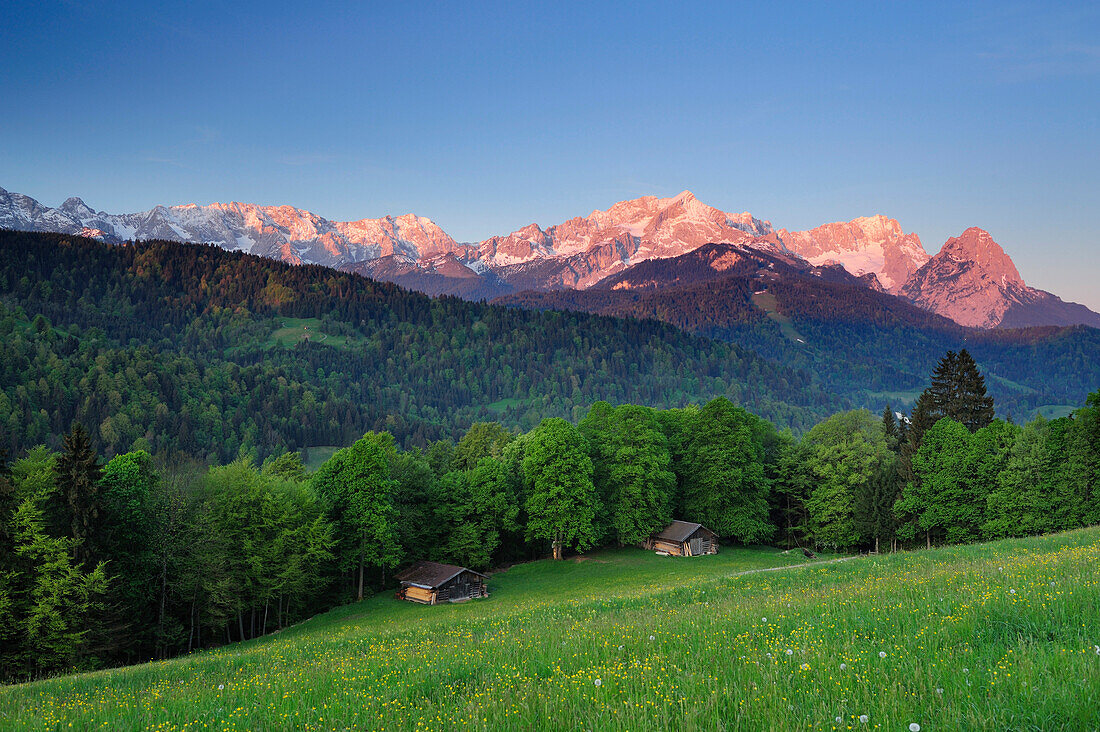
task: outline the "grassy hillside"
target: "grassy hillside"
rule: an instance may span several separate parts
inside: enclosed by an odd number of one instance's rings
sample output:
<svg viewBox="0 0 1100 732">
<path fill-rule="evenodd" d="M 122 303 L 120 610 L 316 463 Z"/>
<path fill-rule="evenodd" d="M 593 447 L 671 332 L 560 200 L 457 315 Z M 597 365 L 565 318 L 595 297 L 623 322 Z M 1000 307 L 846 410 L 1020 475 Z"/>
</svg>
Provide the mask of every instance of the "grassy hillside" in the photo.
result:
<svg viewBox="0 0 1100 732">
<path fill-rule="evenodd" d="M 597 553 L 576 561 L 531 563 L 492 575 L 490 599 L 451 606 L 423 607 L 381 596 L 328 613 L 275 636 L 171 661 L 0 689 L 0 727 L 37 729 L 86 728 L 226 729 L 475 728 L 510 729 L 906 729 L 915 722 L 924 730 L 993 729 L 1094 729 L 1100 727 L 1100 559 L 1100 527 L 1053 536 L 801 566 L 802 557 L 769 549 L 733 550 L 694 560 L 662 558 L 634 549 Z"/>
</svg>

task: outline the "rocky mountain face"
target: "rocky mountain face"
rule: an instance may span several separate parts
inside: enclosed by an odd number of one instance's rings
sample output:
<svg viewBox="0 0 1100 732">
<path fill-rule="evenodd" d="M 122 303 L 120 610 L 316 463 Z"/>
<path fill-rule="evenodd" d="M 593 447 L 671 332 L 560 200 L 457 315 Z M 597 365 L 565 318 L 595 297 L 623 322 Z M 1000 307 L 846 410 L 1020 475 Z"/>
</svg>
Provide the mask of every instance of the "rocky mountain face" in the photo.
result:
<svg viewBox="0 0 1100 732">
<path fill-rule="evenodd" d="M 707 281 L 728 270 L 781 265 L 831 282 L 850 281 L 868 289 L 890 293 L 964 325 L 986 328 L 1084 324 L 1100 327 L 1100 314 L 1025 285 L 1007 254 L 983 230 L 973 228 L 946 243 L 940 253 L 930 258 L 916 234 L 904 232 L 896 220 L 880 215 L 827 224 L 805 231 L 773 230 L 771 223 L 746 213 L 728 213 L 700 202 L 689 190 L 670 198 L 644 196 L 545 228 L 533 223 L 505 236 L 494 236 L 477 243 L 459 243 L 430 219 L 411 214 L 345 222 L 332 221 L 292 206 L 262 206 L 240 203 L 164 206 L 133 214 L 100 213 L 73 197 L 55 209 L 0 187 L 0 228 L 46 231 L 89 236 L 112 242 L 137 239 L 161 239 L 210 244 L 299 264 L 319 264 L 344 269 L 434 295 L 449 294 L 469 299 L 488 299 L 526 291 L 659 289 Z"/>
<path fill-rule="evenodd" d="M 455 258 L 485 281 L 479 286 L 457 281 L 451 293 L 484 298 L 526 290 L 584 289 L 644 261 L 674 257 L 694 250 L 708 243 L 736 243 L 775 251 L 780 246 L 769 222 L 755 218 L 750 213 L 730 214 L 702 203 L 687 191 L 671 198 L 646 197 L 620 202 L 605 211 L 599 210 L 544 229 L 533 223 L 506 236 L 493 236 L 477 244 L 459 245 L 452 250 Z M 346 265 L 342 268 L 375 277 L 382 273 L 382 267 L 366 261 Z M 438 272 L 433 262 L 422 260 L 417 267 Z M 410 278 L 403 276 L 393 282 L 407 285 Z M 465 272 L 459 277 L 469 279 Z"/>
<path fill-rule="evenodd" d="M 476 245 L 464 248 L 457 254 L 478 271 L 491 271 L 516 289 L 585 289 L 610 275 L 649 259 L 675 257 L 709 243 L 735 243 L 748 242 L 771 233 L 771 224 L 747 213 L 731 214 L 702 203 L 688 190 L 672 198 L 643 197 L 618 203 L 605 211 L 597 210 L 585 217 L 577 217 L 544 230 L 534 223 L 506 236 L 492 237 Z"/>
<path fill-rule="evenodd" d="M 730 214 L 701 203 L 688 190 L 673 198 L 641 197 L 546 228 L 531 224 L 506 236 L 495 236 L 475 244 L 459 244 L 430 219 L 412 214 L 346 222 L 332 221 L 296 207 L 232 203 L 203 205 L 158 206 L 146 212 L 122 215 L 95 211 L 78 198 L 70 198 L 57 209 L 43 206 L 32 198 L 0 189 L 0 227 L 88 235 L 114 242 L 133 239 L 162 239 L 210 244 L 292 262 L 341 267 L 373 276 L 392 276 L 403 281 L 428 273 L 442 290 L 446 278 L 457 278 L 456 292 L 481 291 L 464 281 L 489 272 L 485 293 L 521 289 L 584 288 L 639 261 L 682 254 L 709 242 L 743 242 L 772 233 L 771 225 L 746 213 Z M 443 271 L 436 262 L 441 255 L 454 255 Z"/>
<path fill-rule="evenodd" d="M 199 243 L 212 243 L 227 249 L 244 251 L 297 264 L 309 263 L 331 266 L 395 255 L 417 258 L 434 256 L 454 250 L 459 245 L 430 219 L 413 215 L 343 222 L 334 222 L 307 211 L 288 206 L 262 206 L 238 203 L 200 205 L 158 206 L 145 212 L 130 214 L 111 214 L 95 211 L 78 198 L 70 198 L 56 209 L 43 206 L 34 199 L 0 189 L 0 228 L 88 235 L 108 241 L 159 239 Z"/>
<path fill-rule="evenodd" d="M 1100 316 L 1081 305 L 1065 302 L 1050 293 L 1027 286 L 1011 259 L 985 230 L 973 227 L 946 242 L 939 253 L 918 269 L 899 290 L 900 294 L 920 306 L 967 326 L 982 328 L 1085 324 L 1100 328 Z"/>
<path fill-rule="evenodd" d="M 785 307 L 822 322 L 850 318 L 863 322 L 899 322 L 924 328 L 962 330 L 954 323 L 902 299 L 867 286 L 865 278 L 854 275 L 837 264 L 814 265 L 789 252 L 762 248 L 744 244 L 707 244 L 677 257 L 646 260 L 585 290 L 536 291 L 530 290 L 497 298 L 496 303 L 541 309 L 550 308 L 569 309 L 629 317 L 646 317 L 664 320 L 696 332 L 707 333 L 716 326 L 762 318 L 765 314 L 756 298 L 782 290 L 792 294 Z"/>
<path fill-rule="evenodd" d="M 854 275 L 874 275 L 886 291 L 896 295 L 914 272 L 926 263 L 930 258 L 916 233 L 905 234 L 896 220 L 882 215 L 862 217 L 848 222 L 829 223 L 807 231 L 791 232 L 781 228 L 776 234 L 787 248 L 814 264 L 838 263 Z"/>
</svg>

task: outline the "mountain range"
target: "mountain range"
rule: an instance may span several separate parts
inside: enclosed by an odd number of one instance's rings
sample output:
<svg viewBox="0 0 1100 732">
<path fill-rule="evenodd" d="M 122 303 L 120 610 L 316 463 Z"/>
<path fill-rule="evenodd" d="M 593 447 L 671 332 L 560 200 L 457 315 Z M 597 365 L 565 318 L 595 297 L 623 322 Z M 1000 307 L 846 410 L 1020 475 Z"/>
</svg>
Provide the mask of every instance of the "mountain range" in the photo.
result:
<svg viewBox="0 0 1100 732">
<path fill-rule="evenodd" d="M 802 232 L 779 228 L 748 213 L 728 213 L 703 203 L 688 190 L 672 198 L 640 197 L 545 228 L 533 223 L 514 232 L 475 243 L 458 242 L 430 219 L 411 214 L 345 222 L 333 221 L 292 206 L 264 206 L 240 203 L 164 206 L 133 214 L 98 213 L 79 198 L 69 198 L 57 208 L 46 207 L 30 197 L 0 189 L 0 228 L 78 234 L 112 242 L 157 239 L 209 244 L 298 264 L 318 264 L 343 269 L 433 295 L 448 294 L 475 300 L 510 296 L 527 291 L 545 292 L 678 287 L 701 282 L 697 259 L 683 257 L 708 245 L 733 247 L 709 263 L 711 273 L 720 273 L 745 253 L 783 263 L 783 270 L 881 292 L 970 327 L 985 328 L 1083 324 L 1100 328 L 1100 314 L 1024 283 L 1011 259 L 984 229 L 972 228 L 948 240 L 934 257 L 928 254 L 916 233 L 905 233 L 896 220 L 880 215 L 824 225 Z M 659 279 L 645 280 L 643 263 L 663 260 Z M 670 265 L 692 266 L 694 273 L 671 274 Z"/>
</svg>

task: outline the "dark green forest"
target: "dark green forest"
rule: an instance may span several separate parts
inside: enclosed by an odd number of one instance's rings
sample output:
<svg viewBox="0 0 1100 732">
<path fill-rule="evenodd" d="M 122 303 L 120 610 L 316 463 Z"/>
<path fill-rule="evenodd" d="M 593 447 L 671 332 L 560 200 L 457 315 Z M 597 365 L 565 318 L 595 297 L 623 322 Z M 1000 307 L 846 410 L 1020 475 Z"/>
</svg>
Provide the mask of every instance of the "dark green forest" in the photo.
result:
<svg viewBox="0 0 1100 732">
<path fill-rule="evenodd" d="M 323 267 L 291 265 L 213 247 L 154 241 L 116 246 L 64 235 L 0 231 L 0 332 L 5 350 L 0 365 L 0 427 L 6 447 L 13 452 L 43 443 L 52 448 L 75 420 L 87 426 L 94 447 L 107 457 L 139 448 L 155 455 L 217 463 L 248 454 L 259 462 L 269 455 L 315 446 L 344 446 L 368 431 L 388 431 L 405 447 L 424 446 L 437 438 L 456 438 L 474 421 L 492 419 L 514 428 L 529 429 L 549 415 L 577 420 L 595 400 L 676 408 L 722 395 L 780 425 L 802 432 L 826 414 L 845 407 L 808 373 L 776 365 L 737 345 L 710 341 L 653 321 L 621 320 L 578 313 L 540 313 L 426 296 Z M 314 319 L 313 339 L 282 347 L 271 338 L 287 318 Z"/>
<path fill-rule="evenodd" d="M 856 406 L 879 410 L 886 402 L 909 406 L 921 389 L 927 374 L 946 350 L 969 349 L 989 377 L 989 391 L 996 397 L 1000 414 L 1023 421 L 1031 418 L 1039 407 L 1077 404 L 1100 380 L 1100 330 L 1083 326 L 985 330 L 967 328 L 896 298 L 848 281 L 833 281 L 784 266 L 780 260 L 763 269 L 753 259 L 720 274 L 696 259 L 710 247 L 722 252 L 722 245 L 709 245 L 681 258 L 645 262 L 626 272 L 636 279 L 670 283 L 662 289 L 616 290 L 600 285 L 584 291 L 528 292 L 499 298 L 495 302 L 528 308 L 591 312 L 624 318 L 648 318 L 668 322 L 688 332 L 740 345 L 776 363 L 813 375 L 816 384 Z M 774 300 L 775 318 L 754 301 L 754 293 L 763 290 Z"/>
<path fill-rule="evenodd" d="M 662 410 L 597 401 L 577 423 L 549 417 L 524 434 L 496 422 L 477 422 L 459 438 L 403 449 L 388 431 L 369 431 L 310 473 L 294 451 L 256 462 L 247 454 L 225 465 L 167 464 L 138 449 L 103 460 L 79 423 L 63 436 L 59 451 L 37 446 L 0 463 L 0 679 L 10 680 L 156 658 L 260 636 L 337 605 L 393 588 L 393 570 L 411 560 L 426 558 L 482 569 L 603 546 L 634 545 L 675 518 L 705 523 L 728 544 L 774 543 L 797 550 L 882 551 L 1048 533 L 1100 522 L 1100 390 L 1068 418 L 1034 420 L 1021 427 L 998 418 L 973 357 L 966 350 L 943 355 L 909 416 L 853 410 L 833 414 L 799 438 L 720 396 L 700 406 Z"/>
</svg>

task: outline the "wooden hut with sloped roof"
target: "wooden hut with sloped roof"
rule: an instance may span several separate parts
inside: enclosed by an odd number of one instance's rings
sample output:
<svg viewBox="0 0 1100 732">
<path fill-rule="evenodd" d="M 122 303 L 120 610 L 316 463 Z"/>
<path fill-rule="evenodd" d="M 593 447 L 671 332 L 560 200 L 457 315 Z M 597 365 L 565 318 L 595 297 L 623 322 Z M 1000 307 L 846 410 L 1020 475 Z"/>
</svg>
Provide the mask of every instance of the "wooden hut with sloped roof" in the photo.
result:
<svg viewBox="0 0 1100 732">
<path fill-rule="evenodd" d="M 650 536 L 643 545 L 644 548 L 675 556 L 698 556 L 718 553 L 718 538 L 717 534 L 698 523 L 685 522 L 676 520 L 663 530 Z"/>
<path fill-rule="evenodd" d="M 398 599 L 432 605 L 444 602 L 455 602 L 488 596 L 485 580 L 488 576 L 464 567 L 428 561 L 419 561 L 394 575 L 401 585 L 396 594 Z"/>
</svg>

